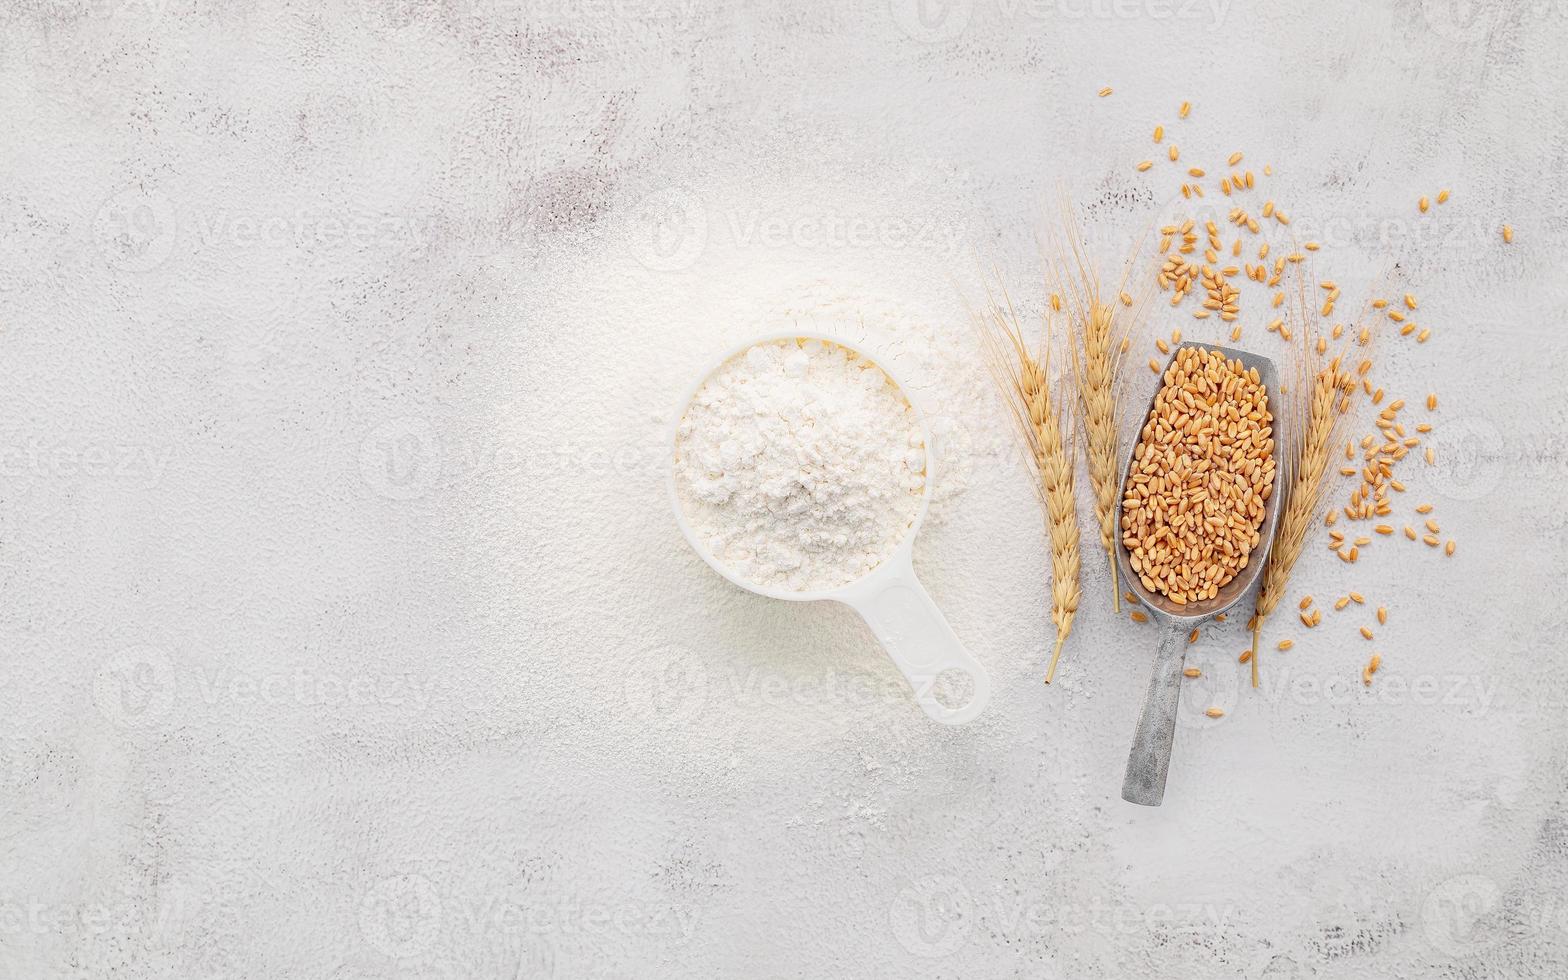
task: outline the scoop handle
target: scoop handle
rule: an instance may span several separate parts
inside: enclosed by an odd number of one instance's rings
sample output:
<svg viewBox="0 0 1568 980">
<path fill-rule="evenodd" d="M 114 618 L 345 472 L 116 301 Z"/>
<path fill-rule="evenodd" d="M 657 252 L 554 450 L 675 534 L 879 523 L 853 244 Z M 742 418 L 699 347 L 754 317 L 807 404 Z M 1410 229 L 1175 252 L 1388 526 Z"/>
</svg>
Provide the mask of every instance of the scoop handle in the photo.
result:
<svg viewBox="0 0 1568 980">
<path fill-rule="evenodd" d="M 1175 731 L 1185 653 L 1186 639 L 1182 624 L 1168 623 L 1156 655 L 1143 709 L 1138 722 L 1125 773 L 1122 797 L 1127 802 L 1145 806 L 1158 806 L 1162 803 Z"/>
<path fill-rule="evenodd" d="M 862 617 L 908 682 L 918 703 L 933 720 L 950 725 L 964 724 L 979 715 L 989 701 L 991 690 L 987 671 L 968 654 L 943 615 L 915 575 L 906 557 L 901 561 L 843 592 L 838 598 Z M 960 671 L 972 680 L 972 696 L 966 704 L 949 707 L 936 698 L 937 677 L 948 670 Z"/>
</svg>

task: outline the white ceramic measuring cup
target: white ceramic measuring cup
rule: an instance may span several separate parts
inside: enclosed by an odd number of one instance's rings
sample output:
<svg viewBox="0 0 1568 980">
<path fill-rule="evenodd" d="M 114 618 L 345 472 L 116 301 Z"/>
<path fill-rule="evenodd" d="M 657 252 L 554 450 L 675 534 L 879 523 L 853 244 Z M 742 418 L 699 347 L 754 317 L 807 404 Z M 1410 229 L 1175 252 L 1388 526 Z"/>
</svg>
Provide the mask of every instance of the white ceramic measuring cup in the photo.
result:
<svg viewBox="0 0 1568 980">
<path fill-rule="evenodd" d="M 677 523 L 689 544 L 715 571 L 739 587 L 772 598 L 790 601 L 832 600 L 851 606 L 865 621 L 912 688 L 915 699 L 931 718 L 946 724 L 964 724 L 979 715 L 991 697 L 987 671 L 967 653 L 941 612 L 913 573 L 912 545 L 928 509 L 934 478 L 930 433 L 923 416 L 882 360 L 868 355 L 854 344 L 828 335 L 803 330 L 755 338 L 726 352 L 701 375 L 681 399 L 670 435 L 670 462 L 667 485 Z M 842 346 L 883 370 L 913 407 L 926 451 L 926 478 L 918 512 L 899 544 L 881 563 L 859 579 L 829 590 L 789 591 L 762 586 L 739 577 L 714 556 L 694 532 L 681 506 L 674 473 L 676 440 L 681 419 L 703 383 L 732 357 L 759 344 L 797 339 L 817 340 Z M 948 705 L 938 698 L 937 680 L 952 670 L 969 677 L 969 701 Z"/>
</svg>

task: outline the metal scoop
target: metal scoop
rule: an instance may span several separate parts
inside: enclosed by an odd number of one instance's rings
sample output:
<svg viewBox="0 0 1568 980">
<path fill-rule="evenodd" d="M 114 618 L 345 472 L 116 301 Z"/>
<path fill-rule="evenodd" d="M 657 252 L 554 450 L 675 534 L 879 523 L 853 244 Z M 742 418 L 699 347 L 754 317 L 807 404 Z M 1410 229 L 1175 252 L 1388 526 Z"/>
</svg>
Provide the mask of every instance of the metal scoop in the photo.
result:
<svg viewBox="0 0 1568 980">
<path fill-rule="evenodd" d="M 928 508 L 934 483 L 932 438 L 923 416 L 885 364 L 849 342 L 821 333 L 798 331 L 756 338 L 727 352 L 699 378 L 683 398 L 670 435 L 671 464 L 667 479 L 669 497 L 678 525 L 690 545 L 715 571 L 739 587 L 758 594 L 787 601 L 834 600 L 850 606 L 862 617 L 907 681 L 918 704 L 933 720 L 950 725 L 964 724 L 978 716 L 990 700 L 991 686 L 987 672 L 964 648 L 940 610 L 913 573 L 912 546 Z M 926 477 L 918 512 L 897 546 L 874 568 L 860 578 L 836 588 L 796 592 L 760 585 L 742 578 L 719 560 L 693 530 L 684 512 L 674 477 L 676 437 L 681 419 L 705 380 L 732 357 L 758 344 L 799 338 L 818 340 L 844 347 L 882 369 L 914 409 L 926 449 Z M 946 673 L 968 678 L 968 701 L 955 704 L 941 697 L 940 683 Z"/>
<path fill-rule="evenodd" d="M 1187 638 L 1191 631 L 1231 608 L 1253 588 L 1264 566 L 1274 537 L 1281 497 L 1284 468 L 1280 463 L 1278 377 L 1273 361 L 1261 355 L 1215 345 L 1189 342 L 1176 346 L 1166 364 L 1167 370 L 1183 348 L 1213 349 L 1241 362 L 1246 369 L 1256 369 L 1267 394 L 1268 405 L 1274 419 L 1276 465 L 1274 487 L 1266 503 L 1257 546 L 1249 553 L 1247 565 L 1211 599 L 1183 605 L 1144 588 L 1140 576 L 1132 570 L 1129 552 L 1122 543 L 1121 508 L 1139 439 L 1134 439 L 1126 459 L 1116 511 L 1116 558 L 1124 584 L 1139 600 L 1153 622 L 1162 630 L 1146 698 L 1129 756 L 1122 793 L 1123 799 L 1136 805 L 1159 806 L 1163 799 L 1176 723 Z M 1140 437 L 1159 392 L 1158 386 L 1138 426 Z"/>
</svg>

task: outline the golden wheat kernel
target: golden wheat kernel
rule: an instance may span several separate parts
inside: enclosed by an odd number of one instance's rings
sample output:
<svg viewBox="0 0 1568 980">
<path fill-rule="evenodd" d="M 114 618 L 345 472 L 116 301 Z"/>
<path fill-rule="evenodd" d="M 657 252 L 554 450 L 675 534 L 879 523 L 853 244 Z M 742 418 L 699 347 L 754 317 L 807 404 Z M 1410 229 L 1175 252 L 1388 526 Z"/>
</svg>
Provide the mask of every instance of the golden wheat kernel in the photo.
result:
<svg viewBox="0 0 1568 980">
<path fill-rule="evenodd" d="M 1427 464 L 1431 465 L 1435 464 L 1435 450 L 1431 447 L 1427 447 L 1425 450 L 1424 457 Z"/>
<path fill-rule="evenodd" d="M 1180 106 L 1178 114 L 1180 118 L 1187 118 L 1192 104 L 1188 101 L 1183 101 Z"/>
<path fill-rule="evenodd" d="M 1425 503 L 1417 506 L 1415 509 L 1416 513 L 1423 514 L 1429 513 L 1433 510 L 1433 506 L 1429 503 Z"/>
<path fill-rule="evenodd" d="M 1353 545 L 1350 549 L 1349 554 L 1349 560 L 1353 562 L 1357 561 L 1359 556 L 1359 548 Z"/>
<path fill-rule="evenodd" d="M 1367 626 L 1361 626 L 1359 629 L 1360 634 L 1367 640 L 1372 640 L 1374 637 L 1373 633 Z"/>
<path fill-rule="evenodd" d="M 1238 661 L 1243 664 L 1248 663 L 1252 658 L 1254 652 L 1250 649 L 1246 649 L 1238 656 Z"/>
<path fill-rule="evenodd" d="M 1148 363 L 1151 372 L 1157 375 L 1160 373 L 1160 369 L 1159 365 L 1155 359 L 1151 358 Z"/>
<path fill-rule="evenodd" d="M 1421 213 L 1426 213 L 1430 206 L 1430 201 L 1426 196 L 1422 196 L 1418 202 L 1418 208 Z"/>
<path fill-rule="evenodd" d="M 1429 327 L 1421 330 L 1416 339 L 1418 343 L 1425 343 L 1429 339 L 1431 332 Z"/>
<path fill-rule="evenodd" d="M 1101 89 L 1098 93 L 1099 97 L 1108 97 L 1113 93 L 1113 89 L 1108 86 Z"/>
<path fill-rule="evenodd" d="M 1333 608 L 1337 611 L 1341 611 L 1348 605 L 1350 600 L 1347 596 L 1343 596 L 1335 601 Z"/>
<path fill-rule="evenodd" d="M 1388 613 L 1386 606 L 1379 606 L 1377 612 L 1377 618 L 1380 625 L 1386 625 Z"/>
<path fill-rule="evenodd" d="M 1225 713 L 1224 710 L 1218 707 L 1211 707 L 1206 709 L 1205 714 L 1210 718 L 1217 719 L 1223 717 Z"/>
<path fill-rule="evenodd" d="M 1290 639 L 1283 639 L 1277 643 L 1277 649 L 1281 651 L 1289 651 L 1294 645 L 1294 641 Z"/>
<path fill-rule="evenodd" d="M 1130 614 L 1131 620 L 1138 623 L 1146 623 L 1148 619 L 1147 615 L 1138 610 L 1133 610 Z"/>
<path fill-rule="evenodd" d="M 1311 628 L 1314 624 L 1310 615 L 1302 611 L 1299 615 L 1299 617 L 1304 626 Z"/>
<path fill-rule="evenodd" d="M 1313 597 L 1310 595 L 1305 595 L 1300 601 L 1297 608 L 1304 610 L 1308 608 L 1313 602 Z"/>
<path fill-rule="evenodd" d="M 1376 526 L 1375 530 L 1378 534 L 1387 535 L 1392 535 L 1394 528 L 1390 525 L 1384 524 L 1380 524 Z"/>
<path fill-rule="evenodd" d="M 1512 243 L 1514 235 L 1512 227 L 1506 224 L 1502 226 L 1502 236 L 1505 243 Z"/>
<path fill-rule="evenodd" d="M 1307 241 L 1303 247 L 1308 251 L 1317 251 L 1320 247 L 1319 243 L 1312 241 Z"/>
<path fill-rule="evenodd" d="M 1423 536 L 1423 542 L 1430 546 L 1437 547 L 1440 543 L 1438 538 L 1431 535 Z"/>
<path fill-rule="evenodd" d="M 1183 676 L 1190 678 L 1196 678 L 1202 675 L 1200 669 L 1194 666 L 1189 666 L 1183 669 Z"/>
<path fill-rule="evenodd" d="M 1441 189 L 1436 198 L 1436 202 L 1439 204 L 1444 204 L 1449 200 L 1450 192 L 1448 189 Z"/>
<path fill-rule="evenodd" d="M 1193 167 L 1188 169 L 1189 176 L 1196 178 L 1200 178 L 1205 176 L 1205 171 L 1197 167 Z"/>
<path fill-rule="evenodd" d="M 1136 169 L 1141 172 L 1149 170 L 1152 166 L 1152 161 L 1148 160 L 1144 160 L 1136 165 Z"/>
<path fill-rule="evenodd" d="M 1367 664 L 1363 669 L 1362 674 L 1362 678 L 1364 686 L 1370 686 L 1372 677 L 1377 671 L 1381 664 L 1381 658 L 1379 654 L 1374 653 Z"/>
<path fill-rule="evenodd" d="M 1140 604 L 1140 600 L 1137 595 L 1130 591 L 1124 591 L 1123 596 L 1124 600 L 1131 604 L 1135 605 Z"/>
<path fill-rule="evenodd" d="M 1428 519 L 1423 523 L 1427 530 L 1433 533 L 1440 533 L 1440 527 L 1436 521 L 1431 519 Z"/>
<path fill-rule="evenodd" d="M 1163 125 L 1158 125 L 1154 128 L 1153 135 L 1153 140 L 1155 143 L 1159 143 L 1163 140 L 1164 130 Z"/>
<path fill-rule="evenodd" d="M 1411 540 L 1416 540 L 1418 536 L 1414 528 L 1409 525 L 1405 525 L 1404 532 L 1407 538 Z"/>
<path fill-rule="evenodd" d="M 1169 147 L 1168 154 L 1169 159 L 1173 162 L 1179 158 L 1179 149 L 1174 143 Z"/>
<path fill-rule="evenodd" d="M 1450 539 L 1446 544 L 1444 550 L 1447 555 L 1451 556 L 1455 553 L 1456 544 L 1454 540 Z"/>
</svg>

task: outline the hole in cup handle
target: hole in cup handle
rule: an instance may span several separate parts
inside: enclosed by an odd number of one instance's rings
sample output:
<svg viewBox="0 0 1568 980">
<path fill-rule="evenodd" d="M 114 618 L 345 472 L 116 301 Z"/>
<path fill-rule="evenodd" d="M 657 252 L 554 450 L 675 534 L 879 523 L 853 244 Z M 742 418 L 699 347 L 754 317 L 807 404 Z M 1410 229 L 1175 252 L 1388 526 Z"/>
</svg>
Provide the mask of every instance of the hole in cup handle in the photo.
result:
<svg viewBox="0 0 1568 980">
<path fill-rule="evenodd" d="M 945 724 L 963 724 L 977 717 L 990 698 L 990 681 L 986 670 L 968 654 L 937 606 L 915 576 L 907 554 L 897 556 L 890 564 L 850 587 L 837 597 L 859 613 L 910 684 L 916 700 L 931 718 Z M 956 671 L 966 676 L 972 685 L 968 702 L 956 705 L 945 704 L 938 698 L 938 681 L 945 672 Z"/>
</svg>

